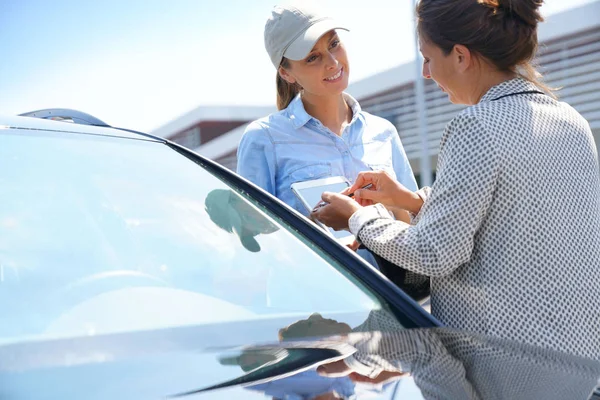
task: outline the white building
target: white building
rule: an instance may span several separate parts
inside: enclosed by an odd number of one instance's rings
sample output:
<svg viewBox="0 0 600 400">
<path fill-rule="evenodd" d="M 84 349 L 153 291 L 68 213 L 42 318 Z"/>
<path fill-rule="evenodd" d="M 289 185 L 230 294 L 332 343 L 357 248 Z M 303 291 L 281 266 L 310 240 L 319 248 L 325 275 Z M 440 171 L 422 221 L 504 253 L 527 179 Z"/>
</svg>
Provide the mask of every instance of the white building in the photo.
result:
<svg viewBox="0 0 600 400">
<path fill-rule="evenodd" d="M 600 144 L 600 0 L 568 11 L 550 16 L 539 28 L 538 36 L 540 44 L 536 62 L 549 87 L 559 88 L 557 95 L 576 109 L 588 120 L 594 133 L 596 144 Z M 425 80 L 426 140 L 427 145 L 423 146 L 418 127 L 418 116 L 415 98 L 415 79 L 418 69 L 412 61 L 354 83 L 348 88 L 348 92 L 358 99 L 364 110 L 388 119 L 396 125 L 406 151 L 416 175 L 420 173 L 420 160 L 428 153 L 432 167 L 436 165 L 439 143 L 444 126 L 463 108 L 449 102 L 447 96 L 430 80 Z M 237 165 L 235 155 L 238 143 L 248 122 L 275 111 L 275 106 L 259 107 L 200 107 L 151 133 L 168 138 L 189 148 L 232 169 Z"/>
</svg>

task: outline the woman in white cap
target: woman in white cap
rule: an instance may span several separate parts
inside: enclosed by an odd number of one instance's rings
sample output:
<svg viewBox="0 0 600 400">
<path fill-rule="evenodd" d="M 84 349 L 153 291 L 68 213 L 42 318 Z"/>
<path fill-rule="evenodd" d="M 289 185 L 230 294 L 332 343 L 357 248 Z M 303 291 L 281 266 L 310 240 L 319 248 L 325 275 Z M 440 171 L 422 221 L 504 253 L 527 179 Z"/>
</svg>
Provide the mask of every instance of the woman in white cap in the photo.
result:
<svg viewBox="0 0 600 400">
<path fill-rule="evenodd" d="M 242 137 L 237 153 L 238 161 L 237 172 L 305 215 L 309 213 L 291 191 L 291 183 L 342 175 L 352 183 L 361 171 L 384 170 L 408 188 L 417 189 L 413 173 L 394 125 L 387 120 L 362 111 L 357 101 L 343 91 L 347 88 L 350 69 L 345 47 L 336 33 L 337 29 L 348 30 L 332 19 L 305 7 L 276 6 L 265 26 L 264 37 L 266 50 L 277 72 L 277 106 L 280 111 L 250 123 Z"/>
</svg>

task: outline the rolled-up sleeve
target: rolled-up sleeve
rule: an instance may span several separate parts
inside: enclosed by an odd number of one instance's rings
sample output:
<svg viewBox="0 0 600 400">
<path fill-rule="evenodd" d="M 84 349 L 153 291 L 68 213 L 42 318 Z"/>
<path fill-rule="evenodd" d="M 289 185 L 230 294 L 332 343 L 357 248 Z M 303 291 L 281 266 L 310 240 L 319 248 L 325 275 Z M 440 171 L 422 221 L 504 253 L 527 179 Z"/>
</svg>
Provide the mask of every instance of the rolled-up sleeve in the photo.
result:
<svg viewBox="0 0 600 400">
<path fill-rule="evenodd" d="M 236 172 L 243 177 L 249 180 L 273 195 L 276 195 L 276 174 L 275 149 L 268 133 L 266 129 L 256 122 L 252 122 L 246 129 L 239 144 L 237 152 L 237 168 Z"/>
<path fill-rule="evenodd" d="M 373 332 L 362 335 L 351 344 L 358 351 L 344 359 L 344 363 L 354 371 L 364 376 L 374 378 L 383 371 L 410 372 L 424 399 L 437 399 L 444 398 L 477 400 L 481 398 L 476 388 L 467 375 L 467 371 L 461 359 L 450 353 L 442 340 L 433 329 L 412 329 L 392 332 Z M 473 352 L 469 345 L 468 336 L 464 335 L 462 346 Z M 484 382 L 486 386 L 490 387 L 490 382 Z"/>
<path fill-rule="evenodd" d="M 356 236 L 363 226 L 373 221 L 381 218 L 388 219 L 394 219 L 392 214 L 381 204 L 377 204 L 372 206 L 366 207 L 353 215 L 349 221 L 349 228 L 352 233 Z"/>
<path fill-rule="evenodd" d="M 431 276 L 443 276 L 449 274 L 470 259 L 474 244 L 474 237 L 486 214 L 495 190 L 500 162 L 499 149 L 495 139 L 474 116 L 467 114 L 460 114 L 447 127 L 442 140 L 438 176 L 418 216 L 416 224 L 410 225 L 384 217 L 380 205 L 366 207 L 356 212 L 349 221 L 350 229 L 366 247 L 393 263 L 416 273 Z"/>
<path fill-rule="evenodd" d="M 424 205 L 426 203 L 428 198 L 429 198 L 431 191 L 431 187 L 426 186 L 422 188 L 417 191 L 416 192 L 423 201 Z M 418 213 L 415 215 L 413 215 L 409 213 L 411 217 L 411 224 L 417 224 L 423 214 L 421 211 L 425 208 L 422 206 Z"/>
</svg>

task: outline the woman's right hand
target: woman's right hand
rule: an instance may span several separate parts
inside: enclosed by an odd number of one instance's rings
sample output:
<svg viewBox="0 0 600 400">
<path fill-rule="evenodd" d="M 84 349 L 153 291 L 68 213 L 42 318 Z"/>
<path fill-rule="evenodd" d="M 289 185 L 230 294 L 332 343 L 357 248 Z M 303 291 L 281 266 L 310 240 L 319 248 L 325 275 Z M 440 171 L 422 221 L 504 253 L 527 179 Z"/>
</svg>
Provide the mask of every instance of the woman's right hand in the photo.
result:
<svg viewBox="0 0 600 400">
<path fill-rule="evenodd" d="M 416 215 L 421 207 L 423 202 L 419 196 L 402 185 L 384 171 L 368 171 L 359 173 L 357 179 L 350 189 L 346 190 L 350 193 L 354 193 L 354 197 L 358 203 L 364 206 L 380 203 L 386 206 L 400 208 L 408 211 Z M 368 189 L 361 189 L 368 184 L 373 185 Z"/>
</svg>

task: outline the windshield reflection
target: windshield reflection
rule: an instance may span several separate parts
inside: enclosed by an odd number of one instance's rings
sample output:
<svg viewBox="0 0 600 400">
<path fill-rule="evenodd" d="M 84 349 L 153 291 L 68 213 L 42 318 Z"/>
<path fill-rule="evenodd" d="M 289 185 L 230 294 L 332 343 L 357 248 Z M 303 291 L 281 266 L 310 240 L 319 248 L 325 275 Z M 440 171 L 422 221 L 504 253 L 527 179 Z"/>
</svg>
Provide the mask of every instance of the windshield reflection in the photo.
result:
<svg viewBox="0 0 600 400">
<path fill-rule="evenodd" d="M 50 338 L 108 334 L 128 331 L 288 316 L 294 319 L 317 312 L 330 316 L 343 314 L 365 316 L 372 310 L 384 307 L 378 299 L 325 254 L 287 227 L 286 222 L 269 214 L 253 199 L 235 191 L 194 162 L 161 143 L 56 133 L 32 136 L 15 134 L 5 131 L 0 138 L 0 196 L 2 200 L 0 217 L 0 302 L 13 305 L 0 314 L 0 339 L 18 340 L 27 337 Z M 349 318 L 346 323 L 355 323 L 355 318 Z"/>
<path fill-rule="evenodd" d="M 258 252 L 261 248 L 255 237 L 260 234 L 270 234 L 280 229 L 256 209 L 252 207 L 239 196 L 231 190 L 219 189 L 215 189 L 208 193 L 205 200 L 205 208 L 212 222 L 225 231 L 236 235 L 246 250 L 253 252 Z"/>
</svg>

